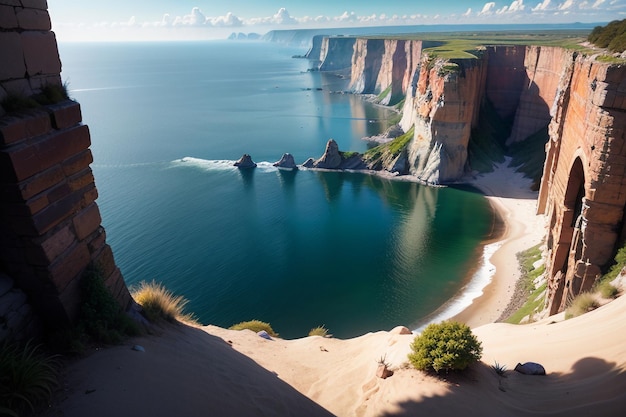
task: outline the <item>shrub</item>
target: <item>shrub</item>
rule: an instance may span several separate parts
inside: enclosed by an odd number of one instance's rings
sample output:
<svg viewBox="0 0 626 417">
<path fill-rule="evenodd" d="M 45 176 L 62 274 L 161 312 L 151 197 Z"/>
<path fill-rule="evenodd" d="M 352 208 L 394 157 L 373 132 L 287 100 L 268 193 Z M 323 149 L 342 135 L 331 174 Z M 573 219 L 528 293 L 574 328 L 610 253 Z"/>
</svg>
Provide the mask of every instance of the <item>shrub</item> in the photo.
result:
<svg viewBox="0 0 626 417">
<path fill-rule="evenodd" d="M 84 333 L 95 341 L 107 344 L 116 344 L 121 342 L 125 336 L 135 335 L 139 333 L 139 329 L 137 325 L 124 311 L 105 285 L 101 270 L 94 266 L 86 272 L 81 281 L 81 291 L 82 301 L 78 334 Z"/>
<path fill-rule="evenodd" d="M 492 368 L 498 376 L 502 376 L 505 377 L 506 371 L 507 370 L 506 365 L 499 364 L 496 360 L 494 363 L 495 364 L 491 366 Z"/>
<path fill-rule="evenodd" d="M 5 342 L 0 348 L 0 415 L 8 415 L 17 416 L 28 409 L 34 414 L 37 407 L 46 403 L 50 399 L 53 389 L 58 385 L 57 378 L 57 362 L 55 356 L 47 356 L 39 351 L 39 347 L 29 342 L 23 347 Z"/>
<path fill-rule="evenodd" d="M 144 316 L 151 322 L 157 322 L 161 321 L 174 322 L 178 321 L 190 323 L 195 323 L 196 321 L 192 314 L 184 313 L 184 308 L 189 301 L 182 296 L 176 296 L 161 284 L 154 281 L 149 283 L 142 281 L 137 288 L 132 290 L 132 296 L 135 300 L 142 308 Z"/>
<path fill-rule="evenodd" d="M 463 370 L 471 364 L 480 360 L 482 353 L 482 345 L 473 334 L 466 324 L 450 321 L 428 325 L 421 334 L 416 337 L 411 345 L 412 352 L 408 356 L 410 362 L 418 370 L 434 370 L 435 372 L 455 370 Z"/>
<path fill-rule="evenodd" d="M 583 314 L 593 310 L 599 307 L 599 303 L 591 293 L 584 292 L 575 297 L 572 301 L 570 305 L 566 310 L 565 315 L 565 319 L 568 319 L 579 316 Z"/>
<path fill-rule="evenodd" d="M 610 299 L 617 297 L 617 296 L 619 292 L 618 288 L 613 285 L 610 282 L 606 281 L 602 281 L 597 285 L 596 290 L 600 293 L 603 298 Z"/>
<path fill-rule="evenodd" d="M 316 327 L 312 329 L 311 329 L 308 335 L 311 336 L 316 336 L 327 337 L 328 335 L 328 329 L 323 325 L 321 326 Z"/>
<path fill-rule="evenodd" d="M 266 331 L 270 336 L 275 337 L 280 336 L 272 328 L 270 324 L 257 320 L 253 320 L 249 321 L 245 321 L 234 325 L 229 328 L 231 330 L 242 330 L 247 329 L 257 333 L 260 331 Z"/>
</svg>

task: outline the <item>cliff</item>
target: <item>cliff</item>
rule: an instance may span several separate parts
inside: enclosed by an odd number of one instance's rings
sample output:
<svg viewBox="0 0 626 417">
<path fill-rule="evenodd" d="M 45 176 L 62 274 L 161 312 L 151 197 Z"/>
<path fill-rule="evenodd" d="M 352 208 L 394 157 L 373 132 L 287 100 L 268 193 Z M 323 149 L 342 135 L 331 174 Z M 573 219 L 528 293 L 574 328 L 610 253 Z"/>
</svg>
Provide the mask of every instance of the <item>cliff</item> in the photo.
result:
<svg viewBox="0 0 626 417">
<path fill-rule="evenodd" d="M 468 158 L 475 129 L 491 129 L 480 124 L 495 117 L 510 128 L 492 134 L 481 146 L 508 146 L 537 167 L 545 157 L 537 210 L 550 219 L 546 247 L 548 283 L 548 306 L 552 314 L 563 310 L 574 295 L 590 289 L 611 261 L 616 249 L 626 237 L 624 218 L 626 199 L 626 66 L 598 61 L 595 56 L 586 56 L 563 48 L 540 46 L 489 46 L 473 52 L 474 58 L 443 60 L 429 55 L 429 45 L 413 40 L 356 38 L 351 58 L 351 90 L 357 93 L 377 94 L 381 103 L 405 102 L 400 126 L 407 133 L 386 144 L 367 152 L 363 158 L 368 168 L 413 175 L 425 183 L 435 185 L 460 181 L 473 168 Z M 335 52 L 328 49 L 326 60 Z"/>
<path fill-rule="evenodd" d="M 462 60 L 453 63 L 440 60 L 430 61 L 427 57 L 422 62 L 415 87 L 407 93 L 401 125 L 405 131 L 412 124 L 415 128 L 414 138 L 408 145 L 409 172 L 429 184 L 452 182 L 460 178 L 464 173 L 467 160 L 468 144 L 472 128 L 476 126 L 485 82 L 485 66 L 482 59 Z"/>
<path fill-rule="evenodd" d="M 383 104 L 395 104 L 402 99 L 409 85 L 419 63 L 422 49 L 422 42 L 418 40 L 378 39 L 369 39 L 360 38 L 355 41 L 352 59 L 350 90 L 359 94 L 374 94 L 381 95 L 379 102 Z"/>
<path fill-rule="evenodd" d="M 351 62 L 353 54 L 353 50 L 355 42 L 355 38 L 351 37 L 323 37 L 320 44 L 319 60 L 321 61 L 319 68 L 320 71 L 334 71 L 349 70 L 353 64 Z"/>
</svg>

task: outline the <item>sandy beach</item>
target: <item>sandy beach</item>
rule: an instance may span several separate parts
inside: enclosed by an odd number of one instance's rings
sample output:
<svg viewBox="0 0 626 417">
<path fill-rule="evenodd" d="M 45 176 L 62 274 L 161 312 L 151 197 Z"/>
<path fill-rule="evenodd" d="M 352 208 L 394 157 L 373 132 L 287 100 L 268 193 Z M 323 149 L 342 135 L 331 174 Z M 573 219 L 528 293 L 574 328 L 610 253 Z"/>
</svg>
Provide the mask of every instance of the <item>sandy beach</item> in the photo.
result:
<svg viewBox="0 0 626 417">
<path fill-rule="evenodd" d="M 469 323 L 483 347 L 483 359 L 463 374 L 434 376 L 407 367 L 407 357 L 414 334 L 404 334 L 397 328 L 345 340 L 315 336 L 292 340 L 267 340 L 250 331 L 233 331 L 213 326 L 168 325 L 158 330 L 158 334 L 136 338 L 121 346 L 92 351 L 87 357 L 70 363 L 65 370 L 63 387 L 49 411 L 48 416 L 233 416 L 446 416 L 453 415 L 486 416 L 621 416 L 626 405 L 626 332 L 621 331 L 626 310 L 626 297 L 622 297 L 594 311 L 566 322 L 560 314 L 529 325 L 493 324 L 509 301 L 519 274 L 515 254 L 540 242 L 544 232 L 544 217 L 535 215 L 536 193 L 528 192 L 529 181 L 509 168 L 500 167 L 493 173 L 477 177 L 471 182 L 484 192 L 500 213 L 506 225 L 504 240 L 491 259 L 496 271 L 492 280 L 470 307 L 454 318 Z M 512 371 L 517 362 L 537 361 L 546 368 L 547 376 L 528 376 Z M 387 379 L 376 378 L 377 360 L 384 357 L 395 373 Z M 491 367 L 496 361 L 509 370 L 500 378 Z M 132 350 L 138 344 L 142 349 Z"/>
<path fill-rule="evenodd" d="M 505 227 L 503 235 L 499 241 L 494 243 L 498 248 L 489 260 L 495 272 L 489 283 L 483 290 L 483 294 L 474 300 L 471 305 L 451 319 L 463 322 L 473 328 L 481 325 L 495 322 L 500 316 L 513 296 L 516 283 L 520 276 L 516 254 L 541 243 L 546 232 L 545 216 L 536 214 L 537 197 L 539 193 L 530 190 L 532 181 L 508 166 L 508 160 L 500 165 L 491 173 L 475 175 L 469 182 L 482 191 L 502 220 Z"/>
</svg>

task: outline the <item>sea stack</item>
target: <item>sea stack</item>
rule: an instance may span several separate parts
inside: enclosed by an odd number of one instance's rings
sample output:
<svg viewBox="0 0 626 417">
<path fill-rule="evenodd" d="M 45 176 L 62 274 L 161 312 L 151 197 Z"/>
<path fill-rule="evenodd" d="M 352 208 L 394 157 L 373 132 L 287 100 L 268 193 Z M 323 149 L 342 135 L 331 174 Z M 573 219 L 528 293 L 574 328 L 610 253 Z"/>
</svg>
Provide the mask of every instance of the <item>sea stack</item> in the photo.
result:
<svg viewBox="0 0 626 417">
<path fill-rule="evenodd" d="M 296 170 L 297 168 L 295 161 L 293 157 L 290 153 L 286 153 L 282 155 L 281 159 L 272 165 L 280 169 L 289 170 Z"/>
<path fill-rule="evenodd" d="M 327 143 L 325 151 L 321 158 L 316 161 L 315 162 L 314 166 L 318 168 L 333 169 L 337 169 L 341 167 L 342 157 L 339 151 L 338 145 L 335 140 L 329 139 Z"/>
<path fill-rule="evenodd" d="M 235 166 L 241 169 L 254 168 L 258 165 L 254 162 L 249 154 L 243 154 L 243 155 L 238 161 L 234 163 L 234 167 Z"/>
</svg>

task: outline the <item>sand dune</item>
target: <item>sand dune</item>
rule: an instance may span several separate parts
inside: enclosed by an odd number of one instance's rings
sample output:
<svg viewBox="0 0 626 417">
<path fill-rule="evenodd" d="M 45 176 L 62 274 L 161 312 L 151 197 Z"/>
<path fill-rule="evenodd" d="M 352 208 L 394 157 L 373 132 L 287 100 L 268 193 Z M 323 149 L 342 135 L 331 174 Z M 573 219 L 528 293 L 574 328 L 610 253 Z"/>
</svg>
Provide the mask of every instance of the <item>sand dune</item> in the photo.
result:
<svg viewBox="0 0 626 417">
<path fill-rule="evenodd" d="M 160 335 L 137 338 L 122 346 L 98 350 L 67 367 L 65 381 L 67 387 L 48 414 L 52 416 L 325 416 L 450 416 L 623 416 L 626 405 L 626 334 L 623 323 L 626 316 L 626 296 L 582 316 L 565 322 L 560 314 L 529 325 L 487 324 L 495 320 L 510 298 L 517 275 L 515 253 L 540 242 L 543 232 L 543 218 L 534 215 L 535 196 L 524 191 L 527 181 L 507 167 L 500 167 L 496 173 L 477 178 L 477 182 L 496 204 L 507 224 L 506 240 L 492 259 L 497 271 L 492 282 L 467 310 L 455 318 L 468 322 L 483 345 L 483 360 L 461 375 L 433 376 L 409 368 L 406 363 L 413 335 L 402 335 L 392 331 L 381 331 L 346 340 L 316 336 L 293 340 L 266 340 L 249 331 L 232 331 L 212 326 L 197 328 L 182 325 L 165 327 Z M 537 361 L 546 368 L 547 376 L 528 376 L 512 371 L 517 362 Z M 376 377 L 377 360 L 382 357 L 393 366 L 394 375 L 384 380 Z M 497 375 L 491 367 L 496 361 L 509 369 L 504 378 Z M 131 350 L 134 344 L 144 346 L 145 352 Z M 501 186 L 503 177 L 508 178 L 505 191 Z"/>
</svg>

